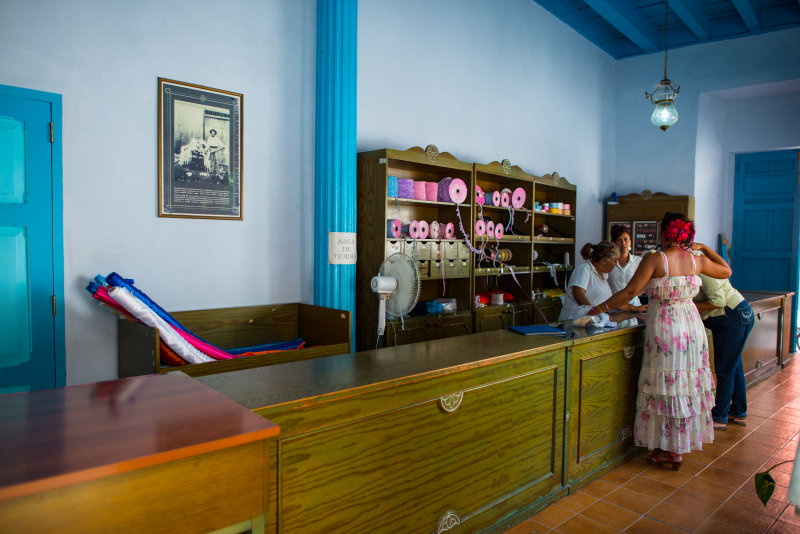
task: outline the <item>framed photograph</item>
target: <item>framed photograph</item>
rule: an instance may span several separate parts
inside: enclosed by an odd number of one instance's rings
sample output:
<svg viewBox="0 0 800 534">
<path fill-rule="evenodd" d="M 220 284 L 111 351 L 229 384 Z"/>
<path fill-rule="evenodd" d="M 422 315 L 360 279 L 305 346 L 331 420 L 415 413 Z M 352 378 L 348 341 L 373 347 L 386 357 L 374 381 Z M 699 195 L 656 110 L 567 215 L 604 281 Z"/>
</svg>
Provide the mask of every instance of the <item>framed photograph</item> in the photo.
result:
<svg viewBox="0 0 800 534">
<path fill-rule="evenodd" d="M 632 254 L 637 255 L 641 255 L 646 251 L 652 250 L 656 248 L 658 244 L 659 230 L 659 224 L 655 221 L 634 221 L 634 241 Z"/>
<path fill-rule="evenodd" d="M 158 177 L 159 217 L 203 218 L 242 220 L 242 181 L 241 170 L 242 148 L 242 94 L 162 78 L 158 78 Z"/>
</svg>

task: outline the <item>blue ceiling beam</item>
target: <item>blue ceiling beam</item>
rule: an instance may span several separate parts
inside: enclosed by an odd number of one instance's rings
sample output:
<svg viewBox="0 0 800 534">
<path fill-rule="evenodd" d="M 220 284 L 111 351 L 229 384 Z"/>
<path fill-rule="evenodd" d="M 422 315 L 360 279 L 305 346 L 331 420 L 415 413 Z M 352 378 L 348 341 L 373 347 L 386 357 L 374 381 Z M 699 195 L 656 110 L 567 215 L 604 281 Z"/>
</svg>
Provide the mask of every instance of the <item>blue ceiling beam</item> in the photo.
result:
<svg viewBox="0 0 800 534">
<path fill-rule="evenodd" d="M 630 40 L 645 52 L 651 52 L 659 49 L 660 38 L 653 27 L 636 10 L 627 0 L 616 0 L 612 3 L 608 0 L 584 0 L 587 4 Z"/>
<path fill-rule="evenodd" d="M 669 4 L 672 9 L 696 37 L 700 40 L 705 40 L 709 39 L 711 35 L 710 26 L 710 21 L 698 6 L 695 1 L 679 0 L 670 0 Z"/>
<path fill-rule="evenodd" d="M 733 3 L 746 26 L 751 31 L 756 31 L 760 30 L 760 24 L 753 5 L 752 0 L 733 0 Z"/>
<path fill-rule="evenodd" d="M 533 0 L 561 21 L 569 26 L 585 38 L 613 57 L 619 58 L 620 52 L 618 43 L 606 32 L 600 29 L 584 15 L 572 8 L 563 0 Z"/>
</svg>

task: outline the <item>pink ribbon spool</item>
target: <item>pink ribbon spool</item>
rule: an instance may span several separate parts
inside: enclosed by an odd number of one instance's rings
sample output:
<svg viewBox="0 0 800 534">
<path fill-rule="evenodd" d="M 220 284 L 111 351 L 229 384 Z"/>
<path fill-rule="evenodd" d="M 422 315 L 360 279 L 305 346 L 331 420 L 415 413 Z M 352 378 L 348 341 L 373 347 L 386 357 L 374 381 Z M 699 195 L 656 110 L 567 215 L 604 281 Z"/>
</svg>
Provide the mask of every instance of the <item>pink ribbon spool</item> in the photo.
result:
<svg viewBox="0 0 800 534">
<path fill-rule="evenodd" d="M 449 185 L 449 195 L 451 201 L 457 204 L 461 204 L 466 200 L 467 196 L 467 189 L 466 185 L 463 180 L 457 178 L 453 178 Z"/>
<path fill-rule="evenodd" d="M 503 224 L 500 223 L 495 226 L 494 237 L 498 240 L 502 239 L 502 238 L 504 234 L 504 228 Z"/>
<path fill-rule="evenodd" d="M 496 206 L 500 206 L 501 200 L 501 196 L 499 191 L 494 191 L 492 194 L 492 205 Z"/>
<path fill-rule="evenodd" d="M 392 237 L 397 238 L 401 237 L 402 225 L 400 219 L 395 219 L 391 221 L 390 232 Z"/>
<path fill-rule="evenodd" d="M 475 188 L 476 196 L 476 203 L 480 205 L 484 205 L 485 203 L 485 194 L 479 185 L 476 184 Z"/>
<path fill-rule="evenodd" d="M 425 200 L 432 201 L 437 201 L 438 191 L 438 182 L 424 182 L 425 186 L 425 196 L 426 196 Z"/>
<path fill-rule="evenodd" d="M 517 209 L 521 209 L 523 206 L 526 198 L 526 194 L 524 188 L 519 187 L 514 190 L 511 199 L 511 204 L 513 208 Z"/>
<path fill-rule="evenodd" d="M 480 219 L 476 221 L 475 227 L 475 231 L 477 236 L 483 236 L 486 232 L 486 227 L 484 221 Z"/>
<path fill-rule="evenodd" d="M 440 224 L 436 221 L 432 221 L 429 226 L 429 229 L 430 237 L 434 239 L 439 239 L 440 237 Z"/>
<path fill-rule="evenodd" d="M 495 237 L 495 225 L 493 221 L 488 221 L 486 224 L 486 232 L 489 237 Z"/>
<path fill-rule="evenodd" d="M 410 222 L 409 229 L 409 233 L 410 237 L 414 239 L 418 239 L 419 237 L 419 223 L 417 220 L 413 220 Z"/>
<path fill-rule="evenodd" d="M 414 200 L 426 200 L 426 183 L 421 181 L 414 181 L 413 185 L 414 191 Z"/>
<path fill-rule="evenodd" d="M 508 193 L 508 192 L 503 191 L 501 195 L 500 205 L 503 207 L 508 207 L 510 204 L 510 197 Z"/>
<path fill-rule="evenodd" d="M 427 239 L 429 234 L 429 225 L 427 221 L 421 220 L 423 221 L 419 221 L 418 228 L 419 235 L 419 239 Z"/>
<path fill-rule="evenodd" d="M 452 222 L 448 222 L 445 227 L 445 229 L 444 234 L 446 239 L 452 239 L 455 235 L 455 228 L 453 223 Z"/>
</svg>

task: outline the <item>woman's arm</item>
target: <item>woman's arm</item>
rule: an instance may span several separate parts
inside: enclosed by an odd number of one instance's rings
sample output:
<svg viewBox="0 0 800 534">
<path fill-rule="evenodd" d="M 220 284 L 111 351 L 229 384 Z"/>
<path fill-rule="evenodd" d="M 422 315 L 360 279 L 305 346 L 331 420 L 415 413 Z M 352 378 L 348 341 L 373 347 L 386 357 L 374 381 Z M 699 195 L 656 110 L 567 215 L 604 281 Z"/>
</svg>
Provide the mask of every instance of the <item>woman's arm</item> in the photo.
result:
<svg viewBox="0 0 800 534">
<path fill-rule="evenodd" d="M 731 269 L 727 262 L 707 245 L 700 243 L 692 243 L 691 249 L 701 251 L 704 256 L 696 256 L 698 267 L 700 272 L 710 277 L 720 279 L 725 279 L 731 277 Z"/>
<path fill-rule="evenodd" d="M 585 295 L 586 291 L 585 289 L 576 285 L 577 286 L 572 286 L 572 293 L 575 300 L 579 305 L 586 305 L 591 306 L 592 304 Z"/>
<path fill-rule="evenodd" d="M 600 311 L 606 311 L 617 308 L 621 308 L 629 302 L 632 298 L 641 294 L 647 282 L 652 278 L 656 268 L 662 261 L 660 255 L 656 254 L 650 254 L 643 259 L 627 286 L 599 305 L 594 308 L 600 308 Z"/>
<path fill-rule="evenodd" d="M 709 311 L 722 308 L 722 306 L 718 306 L 713 304 L 707 300 L 702 301 L 696 301 L 694 302 L 698 310 L 702 312 Z"/>
</svg>

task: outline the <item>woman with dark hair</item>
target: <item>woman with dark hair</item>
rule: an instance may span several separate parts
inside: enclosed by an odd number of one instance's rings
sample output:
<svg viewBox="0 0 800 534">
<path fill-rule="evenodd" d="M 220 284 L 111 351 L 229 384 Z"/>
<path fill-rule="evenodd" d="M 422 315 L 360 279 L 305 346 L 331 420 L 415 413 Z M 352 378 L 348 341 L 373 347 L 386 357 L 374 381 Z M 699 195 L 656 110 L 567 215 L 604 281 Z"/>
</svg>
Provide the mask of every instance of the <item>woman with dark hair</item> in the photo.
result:
<svg viewBox="0 0 800 534">
<path fill-rule="evenodd" d="M 631 239 L 629 231 L 625 226 L 619 225 L 613 225 L 610 230 L 611 241 L 618 247 L 620 253 L 616 263 L 608 277 L 608 282 L 612 292 L 616 293 L 624 288 L 633 276 L 637 269 L 641 261 L 641 257 L 631 254 Z M 637 308 L 637 311 L 643 311 L 647 308 L 643 307 L 638 295 L 633 297 L 628 304 Z"/>
<path fill-rule="evenodd" d="M 586 243 L 579 252 L 586 261 L 576 266 L 570 278 L 566 293 L 565 303 L 559 315 L 559 320 L 575 319 L 586 314 L 590 307 L 605 300 L 611 296 L 612 292 L 607 281 L 608 274 L 614 266 L 619 255 L 619 251 L 615 245 L 609 241 L 602 241 L 596 244 Z"/>
<path fill-rule="evenodd" d="M 694 226 L 683 214 L 666 213 L 661 223 L 661 238 L 663 250 L 645 257 L 631 280 L 624 289 L 592 309 L 592 313 L 599 313 L 627 302 L 644 290 L 649 298 L 648 316 L 645 332 L 645 348 L 639 380 L 634 431 L 635 444 L 649 448 L 648 462 L 678 470 L 683 462 L 681 454 L 702 449 L 702 442 L 713 442 L 714 431 L 711 410 L 714 405 L 714 381 L 709 365 L 708 343 L 703 324 L 692 299 L 698 293 L 701 283 L 698 272 L 722 280 L 732 274 L 727 262 L 706 245 L 693 242 Z"/>
</svg>

